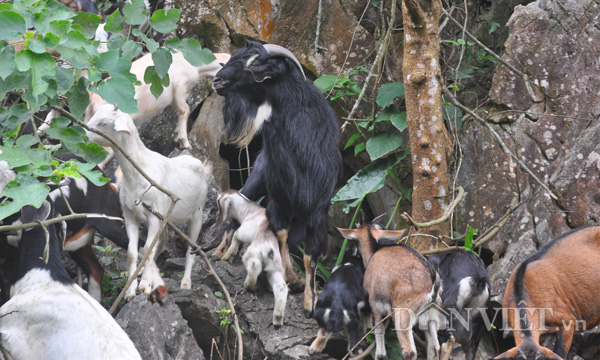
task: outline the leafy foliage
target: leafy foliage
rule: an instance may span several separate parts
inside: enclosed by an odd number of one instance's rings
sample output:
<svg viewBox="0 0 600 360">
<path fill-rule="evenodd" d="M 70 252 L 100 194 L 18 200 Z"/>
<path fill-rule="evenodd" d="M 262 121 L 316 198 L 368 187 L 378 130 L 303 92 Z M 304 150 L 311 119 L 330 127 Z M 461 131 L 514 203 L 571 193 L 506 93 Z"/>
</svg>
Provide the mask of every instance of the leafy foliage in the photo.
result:
<svg viewBox="0 0 600 360">
<path fill-rule="evenodd" d="M 144 0 L 134 0 L 124 5 L 124 18 L 118 11 L 107 17 L 105 29 L 113 33 L 107 44 L 108 51 L 101 53 L 97 51 L 99 43 L 93 39 L 101 19 L 100 15 L 72 12 L 64 5 L 53 0 L 16 0 L 12 3 L 0 3 L 0 94 L 6 99 L 0 109 L 0 159 L 8 162 L 10 168 L 18 174 L 16 179 L 7 185 L 1 194 L 9 199 L 0 204 L 0 220 L 27 205 L 39 206 L 50 190 L 46 182 L 58 183 L 64 176 L 85 176 L 97 185 L 109 181 L 92 168 L 106 157 L 106 151 L 94 144 L 87 144 L 88 139 L 83 128 L 64 117 L 55 118 L 52 125 L 46 132 L 48 139 L 43 141 L 35 135 L 35 125 L 31 135 L 19 136 L 30 119 L 53 106 L 59 106 L 65 101 L 71 114 L 81 120 L 89 102 L 89 92 L 98 93 L 109 103 L 118 105 L 120 110 L 129 113 L 138 112 L 134 86 L 141 82 L 130 72 L 133 60 L 146 48 L 152 55 L 154 63 L 147 70 L 143 80 L 151 85 L 151 93 L 157 97 L 170 82 L 168 70 L 172 62 L 171 51 L 180 50 L 191 64 L 198 66 L 214 60 L 212 52 L 202 48 L 197 40 L 172 38 L 166 40 L 164 47 L 135 28 L 126 35 L 119 33 L 131 25 L 139 25 L 148 21 Z M 156 10 L 149 19 L 150 26 L 159 33 L 169 33 L 175 30 L 181 13 L 180 9 Z M 72 153 L 81 157 L 84 161 L 61 162 L 56 155 Z"/>
</svg>

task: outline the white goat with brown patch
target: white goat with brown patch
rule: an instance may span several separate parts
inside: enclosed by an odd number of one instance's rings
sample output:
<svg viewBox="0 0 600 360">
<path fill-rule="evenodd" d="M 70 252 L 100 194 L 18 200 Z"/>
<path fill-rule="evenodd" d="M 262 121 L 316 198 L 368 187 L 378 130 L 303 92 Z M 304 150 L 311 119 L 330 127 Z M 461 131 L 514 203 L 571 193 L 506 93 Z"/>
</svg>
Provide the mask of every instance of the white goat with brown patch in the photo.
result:
<svg viewBox="0 0 600 360">
<path fill-rule="evenodd" d="M 163 187 L 172 192 L 180 199 L 175 206 L 170 219 L 176 225 L 189 223 L 189 236 L 193 242 L 197 240 L 203 221 L 203 210 L 207 195 L 207 182 L 212 170 L 198 159 L 188 155 L 172 158 L 168 158 L 145 147 L 140 138 L 137 129 L 130 116 L 117 109 L 112 105 L 105 104 L 99 108 L 88 124 L 92 128 L 102 131 L 114 139 L 151 178 Z M 122 206 L 126 229 L 129 240 L 128 252 L 129 266 L 129 277 L 133 274 L 137 266 L 139 228 L 140 222 L 146 222 L 148 229 L 145 251 L 150 251 L 149 247 L 160 226 L 161 220 L 144 207 L 144 203 L 157 212 L 165 216 L 171 204 L 169 196 L 152 186 L 119 150 L 114 149 L 116 157 L 122 170 L 123 175 L 119 185 L 119 195 Z M 167 292 L 155 261 L 158 251 L 162 246 L 162 240 L 154 247 L 145 267 L 139 287 L 147 296 L 152 296 L 159 300 L 165 296 Z M 188 246 L 184 276 L 181 282 L 181 289 L 191 289 L 191 271 L 195 256 L 191 252 L 191 247 Z M 88 136 L 91 141 L 103 146 L 113 146 L 105 138 L 89 131 Z M 134 280 L 126 295 L 127 300 L 132 298 L 136 295 L 137 280 Z"/>
<path fill-rule="evenodd" d="M 242 258 L 244 264 L 247 271 L 247 275 L 244 285 L 248 290 L 254 288 L 258 277 L 263 270 L 266 272 L 274 297 L 273 325 L 277 327 L 282 326 L 288 291 L 284 278 L 284 271 L 278 243 L 276 237 L 270 229 L 266 216 L 265 209 L 251 201 L 241 194 L 233 190 L 227 190 L 219 195 L 218 202 L 223 221 L 236 220 L 241 224 L 234 234 L 230 246 L 222 260 L 229 261 L 238 252 L 240 241 L 249 245 Z M 223 242 L 220 246 L 226 246 Z"/>
<path fill-rule="evenodd" d="M 391 242 L 401 239 L 407 231 L 390 231 L 378 224 L 366 224 L 357 229 L 337 229 L 346 238 L 358 241 L 365 268 L 365 272 L 363 285 L 369 296 L 369 301 L 376 326 L 374 330 L 376 346 L 376 359 L 386 359 L 385 340 L 385 331 L 389 320 L 377 326 L 388 314 L 393 317 L 398 340 L 405 360 L 416 360 L 417 354 L 412 329 L 418 321 L 425 334 L 427 342 L 427 360 L 438 359 L 440 347 L 437 336 L 439 324 L 437 309 L 427 311 L 430 306 L 441 308 L 440 287 L 440 278 L 432 265 L 421 255 L 412 248 L 402 245 L 384 246 L 386 241 Z M 417 318 L 422 312 L 424 316 Z"/>
</svg>

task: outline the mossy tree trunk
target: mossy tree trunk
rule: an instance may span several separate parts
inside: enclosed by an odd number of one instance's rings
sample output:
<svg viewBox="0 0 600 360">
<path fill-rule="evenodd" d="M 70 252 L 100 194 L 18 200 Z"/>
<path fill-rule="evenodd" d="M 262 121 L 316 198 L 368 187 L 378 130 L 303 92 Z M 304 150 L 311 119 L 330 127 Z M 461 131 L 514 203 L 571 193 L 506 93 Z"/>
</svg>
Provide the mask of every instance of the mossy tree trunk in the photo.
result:
<svg viewBox="0 0 600 360">
<path fill-rule="evenodd" d="M 440 43 L 438 31 L 442 5 L 440 0 L 402 0 L 402 7 L 405 36 L 403 70 L 405 89 L 405 99 L 407 106 L 407 115 L 413 171 L 412 217 L 416 222 L 425 222 L 441 218 L 451 198 L 448 194 L 449 183 L 448 162 L 451 145 L 444 123 L 442 111 L 442 83 L 439 63 Z M 425 236 L 412 236 L 409 241 L 419 251 L 439 246 L 440 235 L 450 235 L 449 221 L 435 226 L 415 231 Z"/>
</svg>

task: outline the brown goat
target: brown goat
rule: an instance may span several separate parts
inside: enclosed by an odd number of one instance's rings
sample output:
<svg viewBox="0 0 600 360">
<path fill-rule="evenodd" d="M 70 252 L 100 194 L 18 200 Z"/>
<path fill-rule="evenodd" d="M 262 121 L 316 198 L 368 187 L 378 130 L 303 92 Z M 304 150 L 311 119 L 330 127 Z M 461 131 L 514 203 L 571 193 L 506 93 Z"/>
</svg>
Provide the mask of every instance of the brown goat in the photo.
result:
<svg viewBox="0 0 600 360">
<path fill-rule="evenodd" d="M 570 231 L 552 240 L 537 252 L 515 267 L 507 284 L 503 301 L 503 316 L 507 323 L 513 330 L 516 346 L 494 359 L 543 360 L 562 360 L 569 351 L 576 328 L 583 323 L 588 330 L 600 324 L 600 269 L 600 227 L 585 227 Z M 540 336 L 554 333 L 557 337 L 554 351 L 540 345 Z"/>
<path fill-rule="evenodd" d="M 397 336 L 405 360 L 413 360 L 418 358 L 412 331 L 417 319 L 416 315 L 429 315 L 429 317 L 419 317 L 419 323 L 423 325 L 423 319 L 426 325 L 425 334 L 427 341 L 427 360 L 438 359 L 440 347 L 437 337 L 439 322 L 437 310 L 427 311 L 430 306 L 441 307 L 440 288 L 440 280 L 439 276 L 431 264 L 421 255 L 410 247 L 393 243 L 406 235 L 406 231 L 390 231 L 377 224 L 366 224 L 357 229 L 337 229 L 344 237 L 353 240 L 358 240 L 360 250 L 366 270 L 364 277 L 363 285 L 369 296 L 369 301 L 374 317 L 375 324 L 379 324 L 388 314 L 393 316 Z M 376 359 L 386 359 L 385 340 L 385 331 L 389 320 L 374 328 L 376 347 Z M 392 242 L 393 246 L 381 246 L 385 241 Z"/>
</svg>

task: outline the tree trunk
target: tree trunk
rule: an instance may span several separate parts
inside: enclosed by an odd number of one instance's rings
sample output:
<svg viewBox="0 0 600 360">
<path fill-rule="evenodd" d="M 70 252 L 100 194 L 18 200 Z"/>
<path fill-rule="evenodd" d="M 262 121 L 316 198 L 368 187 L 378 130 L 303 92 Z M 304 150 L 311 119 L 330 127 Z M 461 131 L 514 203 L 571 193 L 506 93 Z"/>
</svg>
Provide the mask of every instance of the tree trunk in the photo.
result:
<svg viewBox="0 0 600 360">
<path fill-rule="evenodd" d="M 438 35 L 439 21 L 441 14 L 441 2 L 437 0 L 403 0 L 402 7 L 405 37 L 403 69 L 405 88 L 405 101 L 407 105 L 407 120 L 409 132 L 413 171 L 412 217 L 416 222 L 425 222 L 441 218 L 449 202 L 448 192 L 449 178 L 447 160 L 451 150 L 451 143 L 445 128 L 442 110 L 442 86 L 439 63 L 440 39 Z M 449 222 L 447 221 L 438 225 L 415 231 L 426 236 L 411 236 L 408 241 L 418 250 L 430 249 L 438 246 L 441 235 L 449 235 Z"/>
</svg>

